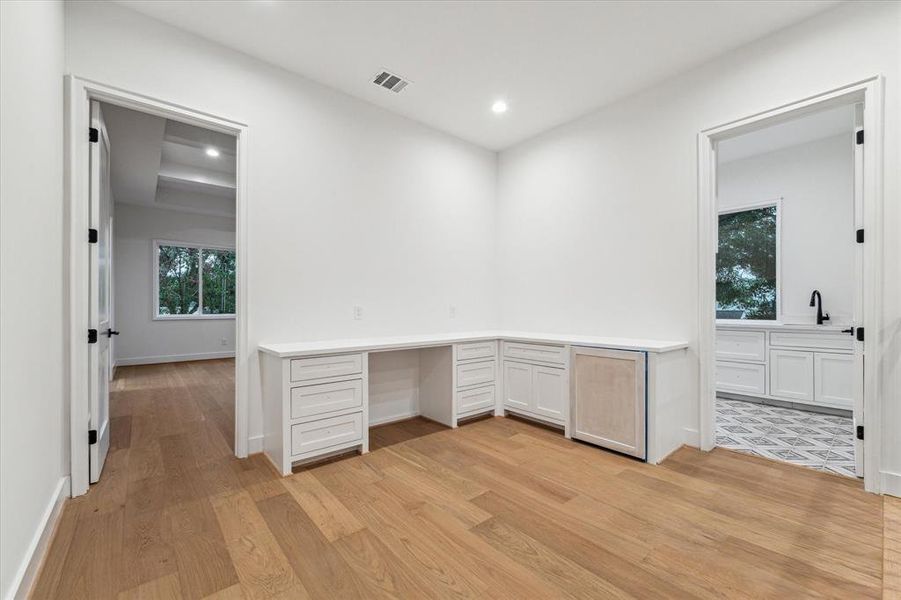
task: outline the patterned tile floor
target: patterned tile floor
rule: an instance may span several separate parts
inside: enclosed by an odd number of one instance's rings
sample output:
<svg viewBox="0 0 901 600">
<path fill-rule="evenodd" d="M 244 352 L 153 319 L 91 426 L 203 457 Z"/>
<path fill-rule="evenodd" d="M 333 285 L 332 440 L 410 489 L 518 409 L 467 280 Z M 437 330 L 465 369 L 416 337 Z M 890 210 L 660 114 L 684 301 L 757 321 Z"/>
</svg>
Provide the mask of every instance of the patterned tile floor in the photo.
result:
<svg viewBox="0 0 901 600">
<path fill-rule="evenodd" d="M 722 447 L 855 478 L 853 427 L 852 418 L 808 412 L 800 410 L 727 399 L 716 398 L 716 444 Z"/>
</svg>

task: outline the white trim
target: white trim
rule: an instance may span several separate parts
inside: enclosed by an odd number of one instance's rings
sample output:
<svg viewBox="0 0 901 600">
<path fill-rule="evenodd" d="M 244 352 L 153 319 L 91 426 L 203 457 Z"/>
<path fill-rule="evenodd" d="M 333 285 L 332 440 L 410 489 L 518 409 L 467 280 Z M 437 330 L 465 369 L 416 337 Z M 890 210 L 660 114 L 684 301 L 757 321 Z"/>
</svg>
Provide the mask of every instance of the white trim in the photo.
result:
<svg viewBox="0 0 901 600">
<path fill-rule="evenodd" d="M 784 319 L 782 311 L 782 228 L 783 197 L 763 201 L 748 203 L 722 210 L 718 210 L 717 216 L 766 208 L 772 206 L 776 206 L 776 284 L 775 309 L 776 319 L 770 320 L 715 319 L 717 324 L 726 324 L 734 321 L 775 324 L 782 323 Z M 718 236 L 719 230 L 717 220 L 717 249 L 719 240 Z"/>
<path fill-rule="evenodd" d="M 898 497 L 901 497 L 901 473 L 899 473 L 888 471 L 883 471 L 881 474 L 881 493 L 891 495 Z"/>
<path fill-rule="evenodd" d="M 151 321 L 203 320 L 234 319 L 235 313 L 211 314 L 203 313 L 203 250 L 222 250 L 235 252 L 235 246 L 198 243 L 164 239 L 152 239 L 151 244 L 151 270 L 152 306 Z M 198 308 L 200 312 L 189 314 L 179 314 L 163 315 L 159 314 L 159 246 L 168 246 L 198 249 Z"/>
<path fill-rule="evenodd" d="M 696 448 L 700 448 L 700 433 L 698 429 L 691 428 L 683 428 L 683 439 L 684 445 L 690 446 Z"/>
<path fill-rule="evenodd" d="M 866 359 L 864 363 L 864 413 L 862 417 L 866 427 L 864 459 L 864 484 L 867 491 L 879 493 L 883 485 L 883 478 L 880 474 L 883 394 L 881 377 L 884 354 L 882 346 L 882 276 L 883 260 L 882 217 L 884 204 L 882 175 L 883 165 L 883 76 L 875 76 L 855 83 L 702 131 L 698 135 L 698 319 L 699 388 L 700 408 L 700 448 L 707 451 L 714 447 L 715 428 L 714 419 L 715 385 L 714 377 L 715 311 L 716 191 L 716 142 L 757 129 L 829 107 L 864 102 L 864 128 L 867 132 L 863 152 L 864 226 L 867 238 L 863 250 L 865 256 L 862 283 L 864 301 L 862 322 L 857 324 L 866 328 Z"/>
<path fill-rule="evenodd" d="M 264 440 L 264 435 L 259 435 L 257 436 L 251 436 L 248 440 L 248 450 L 249 454 L 258 454 L 264 452 L 264 448 L 263 444 Z"/>
<path fill-rule="evenodd" d="M 66 125 L 65 130 L 65 184 L 66 200 L 65 204 L 67 264 L 67 312 L 68 342 L 66 359 L 70 410 L 70 435 L 71 487 L 73 496 L 84 494 L 88 488 L 88 454 L 87 433 L 89 409 L 88 347 L 85 338 L 88 327 L 88 245 L 85 238 L 88 227 L 88 201 L 89 195 L 88 164 L 89 146 L 87 140 L 90 100 L 96 100 L 187 123 L 236 136 L 236 252 L 237 256 L 236 295 L 235 452 L 239 458 L 247 457 L 249 356 L 247 319 L 250 299 L 246 289 L 249 267 L 247 256 L 247 220 L 248 126 L 240 122 L 67 74 L 65 78 Z"/>
<path fill-rule="evenodd" d="M 30 597 L 32 589 L 58 525 L 65 501 L 68 497 L 70 492 L 68 475 L 60 478 L 40 521 L 26 552 L 9 588 L 6 600 Z"/>
<path fill-rule="evenodd" d="M 117 367 L 178 362 L 183 362 L 227 358 L 231 358 L 235 357 L 235 351 L 225 351 L 221 352 L 212 352 L 174 355 L 164 355 L 124 358 L 117 359 Z"/>
<path fill-rule="evenodd" d="M 420 416 L 420 411 L 403 413 L 385 416 L 369 422 L 368 427 L 374 427 L 404 421 Z"/>
</svg>

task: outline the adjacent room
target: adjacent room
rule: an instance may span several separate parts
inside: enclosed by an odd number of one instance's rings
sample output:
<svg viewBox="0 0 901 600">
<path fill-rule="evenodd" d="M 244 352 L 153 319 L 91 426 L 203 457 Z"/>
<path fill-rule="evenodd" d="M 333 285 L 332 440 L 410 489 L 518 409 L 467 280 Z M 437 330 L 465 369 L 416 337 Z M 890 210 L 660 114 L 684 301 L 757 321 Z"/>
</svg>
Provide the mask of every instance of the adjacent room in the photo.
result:
<svg viewBox="0 0 901 600">
<path fill-rule="evenodd" d="M 901 598 L 901 2 L 868 0 L 509 0 L 313 1 L 2 0 L 0 15 L 0 599 L 675 598 Z"/>
</svg>

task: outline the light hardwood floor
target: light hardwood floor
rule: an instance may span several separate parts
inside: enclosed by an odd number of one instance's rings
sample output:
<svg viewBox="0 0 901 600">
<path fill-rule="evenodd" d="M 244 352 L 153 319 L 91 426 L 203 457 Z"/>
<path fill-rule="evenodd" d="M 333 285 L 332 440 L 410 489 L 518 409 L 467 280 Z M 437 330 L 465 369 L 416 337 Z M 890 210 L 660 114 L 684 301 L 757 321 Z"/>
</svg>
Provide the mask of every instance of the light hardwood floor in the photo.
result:
<svg viewBox="0 0 901 600">
<path fill-rule="evenodd" d="M 493 418 L 426 435 L 417 423 L 375 429 L 376 451 L 278 477 L 261 455 L 242 461 L 231 458 L 233 367 L 231 360 L 121 368 L 112 393 L 113 444 L 102 480 L 87 495 L 68 502 L 33 594 L 37 598 L 516 598 L 879 598 L 883 590 L 882 569 L 886 563 L 886 595 L 899 591 L 898 562 L 901 551 L 901 506 L 887 499 L 883 537 L 883 498 L 864 493 L 856 481 L 717 449 L 709 454 L 683 448 L 662 466 L 655 467 L 564 439 L 560 434 L 513 419 Z"/>
</svg>

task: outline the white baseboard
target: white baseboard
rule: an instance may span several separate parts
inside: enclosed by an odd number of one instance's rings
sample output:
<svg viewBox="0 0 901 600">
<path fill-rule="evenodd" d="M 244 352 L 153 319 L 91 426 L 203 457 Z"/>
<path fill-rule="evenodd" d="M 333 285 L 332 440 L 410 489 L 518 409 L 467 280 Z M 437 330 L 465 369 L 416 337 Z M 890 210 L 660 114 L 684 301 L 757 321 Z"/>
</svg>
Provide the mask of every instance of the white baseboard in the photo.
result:
<svg viewBox="0 0 901 600">
<path fill-rule="evenodd" d="M 881 492 L 884 494 L 901 497 L 901 473 L 897 473 L 889 471 L 881 471 Z"/>
<path fill-rule="evenodd" d="M 31 590 L 55 532 L 65 501 L 70 496 L 69 476 L 65 476 L 60 479 L 46 508 L 36 531 L 11 585 L 6 600 L 10 600 L 29 597 Z"/>
<path fill-rule="evenodd" d="M 248 438 L 248 454 L 254 454 L 263 452 L 263 438 L 262 434 L 257 436 L 252 436 Z"/>
<path fill-rule="evenodd" d="M 217 359 L 224 358 L 232 358 L 236 355 L 234 351 L 226 351 L 224 352 L 217 352 L 170 355 L 124 358 L 116 359 L 116 367 L 128 366 L 177 362 Z"/>
<path fill-rule="evenodd" d="M 413 412 L 409 413 L 397 414 L 394 415 L 386 416 L 375 419 L 370 418 L 369 427 L 372 427 L 410 419 L 414 417 L 419 416 L 420 412 Z"/>
<path fill-rule="evenodd" d="M 683 440 L 684 444 L 696 448 L 700 448 L 700 435 L 699 430 L 690 428 L 683 428 Z"/>
</svg>

